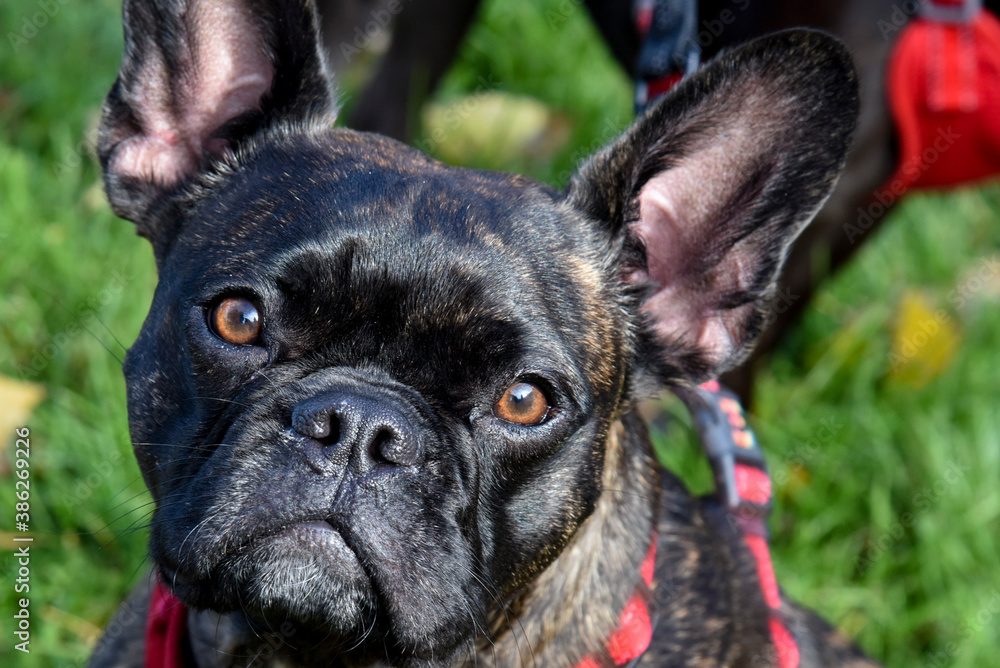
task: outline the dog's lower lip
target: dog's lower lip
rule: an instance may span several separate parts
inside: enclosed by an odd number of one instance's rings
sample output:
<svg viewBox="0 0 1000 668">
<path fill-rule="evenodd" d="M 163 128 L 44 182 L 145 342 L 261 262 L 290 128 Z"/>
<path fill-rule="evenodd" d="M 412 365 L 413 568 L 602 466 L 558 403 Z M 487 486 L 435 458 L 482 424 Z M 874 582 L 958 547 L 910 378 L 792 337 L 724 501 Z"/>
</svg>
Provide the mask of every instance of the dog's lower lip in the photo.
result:
<svg viewBox="0 0 1000 668">
<path fill-rule="evenodd" d="M 333 559 L 341 568 L 348 563 L 358 565 L 358 559 L 356 553 L 346 540 L 344 533 L 327 521 L 323 520 L 308 520 L 287 525 L 270 539 L 282 544 L 291 550 L 296 551 L 304 547 L 307 551 L 319 555 L 326 555 L 326 559 Z"/>
<path fill-rule="evenodd" d="M 324 550 L 331 550 L 335 553 L 339 553 L 342 557 L 356 558 L 354 551 L 346 541 L 344 532 L 326 520 L 307 520 L 287 525 L 275 534 L 275 539 L 282 540 L 290 538 L 297 541 L 303 541 L 310 545 L 322 545 Z"/>
<path fill-rule="evenodd" d="M 292 537 L 312 543 L 320 542 L 325 545 L 332 544 L 343 550 L 354 552 L 345 542 L 343 533 L 333 526 L 330 522 L 323 520 L 308 520 L 287 525 L 277 533 L 276 538 Z"/>
</svg>

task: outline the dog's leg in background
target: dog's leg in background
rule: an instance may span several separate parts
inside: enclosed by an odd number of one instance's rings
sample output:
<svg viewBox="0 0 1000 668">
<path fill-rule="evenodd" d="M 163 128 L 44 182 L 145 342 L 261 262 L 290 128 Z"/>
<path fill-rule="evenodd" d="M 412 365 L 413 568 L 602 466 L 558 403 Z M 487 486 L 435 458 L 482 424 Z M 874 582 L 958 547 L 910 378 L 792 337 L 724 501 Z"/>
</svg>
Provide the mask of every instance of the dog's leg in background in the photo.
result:
<svg viewBox="0 0 1000 668">
<path fill-rule="evenodd" d="M 324 37 L 334 71 L 349 64 L 363 40 L 358 35 L 368 36 L 369 31 L 377 40 L 392 34 L 388 50 L 380 59 L 376 72 L 351 110 L 348 125 L 355 129 L 376 132 L 404 141 L 411 140 L 418 126 L 420 110 L 452 63 L 479 6 L 479 0 L 395 0 L 388 2 L 354 2 L 342 3 L 337 0 L 320 0 L 319 9 L 323 22 Z"/>
</svg>

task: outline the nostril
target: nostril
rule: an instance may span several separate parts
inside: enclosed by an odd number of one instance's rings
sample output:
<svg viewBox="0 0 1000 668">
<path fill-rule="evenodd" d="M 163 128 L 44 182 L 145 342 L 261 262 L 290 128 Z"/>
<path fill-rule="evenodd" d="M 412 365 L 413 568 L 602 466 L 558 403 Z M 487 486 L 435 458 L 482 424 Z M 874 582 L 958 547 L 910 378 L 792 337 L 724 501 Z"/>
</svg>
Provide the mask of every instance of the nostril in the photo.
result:
<svg viewBox="0 0 1000 668">
<path fill-rule="evenodd" d="M 321 397 L 317 397 L 301 403 L 294 408 L 292 415 L 292 428 L 301 435 L 306 436 L 320 442 L 326 446 L 333 445 L 339 442 L 343 435 L 342 417 L 338 414 L 336 406 Z"/>
<path fill-rule="evenodd" d="M 382 427 L 377 430 L 371 441 L 371 456 L 375 459 L 385 459 L 384 453 L 390 447 L 389 445 L 395 436 L 394 432 L 388 427 Z"/>
<path fill-rule="evenodd" d="M 372 453 L 375 459 L 399 466 L 411 466 L 417 462 L 419 452 L 414 437 L 407 431 L 400 432 L 384 426 L 375 435 L 372 441 Z"/>
<path fill-rule="evenodd" d="M 334 415 L 330 415 L 324 429 L 322 434 L 313 438 L 326 447 L 337 445 L 341 439 L 341 427 L 340 420 Z"/>
</svg>

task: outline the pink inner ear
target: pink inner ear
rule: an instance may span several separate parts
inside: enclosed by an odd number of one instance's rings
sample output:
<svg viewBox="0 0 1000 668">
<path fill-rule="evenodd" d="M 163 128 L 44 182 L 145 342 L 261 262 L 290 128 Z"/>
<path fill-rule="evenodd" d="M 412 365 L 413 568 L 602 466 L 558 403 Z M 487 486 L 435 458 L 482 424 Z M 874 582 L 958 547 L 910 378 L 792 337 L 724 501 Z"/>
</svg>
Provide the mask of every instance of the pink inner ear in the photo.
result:
<svg viewBox="0 0 1000 668">
<path fill-rule="evenodd" d="M 738 187 L 741 175 L 737 170 L 738 150 L 732 141 L 745 138 L 745 130 L 722 134 L 719 141 L 696 150 L 678 165 L 656 175 L 647 182 L 639 194 L 639 218 L 630 229 L 644 241 L 647 257 L 647 271 L 630 276 L 631 281 L 651 283 L 655 289 L 643 306 L 643 312 L 649 316 L 664 341 L 677 341 L 698 349 L 711 364 L 722 364 L 737 352 L 740 325 L 750 306 L 723 311 L 717 307 L 720 294 L 747 284 L 752 270 L 739 245 L 725 249 L 719 215 L 731 190 Z"/>
<path fill-rule="evenodd" d="M 240 3 L 221 0 L 192 0 L 181 18 L 190 29 L 187 41 L 179 55 L 180 72 L 170 72 L 159 52 L 150 52 L 137 79 L 141 84 L 130 95 L 141 126 L 141 134 L 126 139 L 119 145 L 110 168 L 112 172 L 167 186 L 173 185 L 197 172 L 204 155 L 219 156 L 228 148 L 225 140 L 209 139 L 213 133 L 237 116 L 259 108 L 261 100 L 271 88 L 274 71 L 251 15 Z"/>
</svg>

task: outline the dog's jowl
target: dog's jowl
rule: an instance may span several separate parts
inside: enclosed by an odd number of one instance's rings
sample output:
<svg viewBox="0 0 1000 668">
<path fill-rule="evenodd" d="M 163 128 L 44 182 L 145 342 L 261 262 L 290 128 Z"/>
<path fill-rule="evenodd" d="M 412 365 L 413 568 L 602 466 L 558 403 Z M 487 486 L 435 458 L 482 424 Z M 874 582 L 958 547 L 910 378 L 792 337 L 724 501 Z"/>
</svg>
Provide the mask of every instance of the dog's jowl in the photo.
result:
<svg viewBox="0 0 1000 668">
<path fill-rule="evenodd" d="M 93 658 L 93 666 L 617 666 L 772 666 L 778 661 L 757 571 L 744 543 L 713 520 L 711 509 L 657 465 L 635 404 L 667 387 L 701 383 L 741 361 L 761 328 L 787 248 L 827 196 L 841 168 L 857 110 L 853 70 L 844 49 L 830 37 L 809 30 L 775 34 L 723 55 L 678 86 L 620 138 L 587 161 L 563 192 L 519 176 L 452 168 L 387 138 L 331 128 L 336 112 L 310 3 L 260 0 L 125 0 L 125 59 L 104 108 L 99 151 L 111 203 L 153 246 L 160 277 L 149 315 L 126 361 L 130 427 L 136 455 L 156 504 L 150 549 L 156 572 L 135 592 Z M 785 602 L 782 612 L 801 666 L 868 665 L 868 659 L 813 615 Z"/>
</svg>

